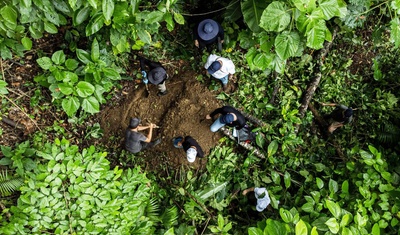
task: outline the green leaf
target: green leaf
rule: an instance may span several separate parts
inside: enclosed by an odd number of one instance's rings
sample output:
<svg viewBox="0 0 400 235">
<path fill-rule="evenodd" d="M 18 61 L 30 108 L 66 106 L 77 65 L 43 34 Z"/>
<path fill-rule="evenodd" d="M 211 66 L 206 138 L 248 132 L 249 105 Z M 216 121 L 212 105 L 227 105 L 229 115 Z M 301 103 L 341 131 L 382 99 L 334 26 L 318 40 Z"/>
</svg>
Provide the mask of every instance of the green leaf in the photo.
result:
<svg viewBox="0 0 400 235">
<path fill-rule="evenodd" d="M 91 53 L 91 57 L 92 61 L 97 62 L 100 56 L 100 54 L 99 45 L 97 39 L 95 38 L 92 43 Z"/>
<path fill-rule="evenodd" d="M 326 200 L 326 205 L 329 210 L 336 219 L 339 219 L 341 214 L 341 210 L 340 206 L 336 203 L 329 200 Z"/>
<path fill-rule="evenodd" d="M 105 21 L 109 24 L 111 20 L 111 18 L 114 12 L 114 6 L 115 8 L 114 1 L 112 0 L 102 0 L 102 9 Z"/>
<path fill-rule="evenodd" d="M 225 223 L 224 224 L 224 219 L 222 215 L 220 214 L 218 214 L 218 226 L 219 228 L 223 228 Z"/>
<path fill-rule="evenodd" d="M 78 59 L 82 62 L 82 63 L 87 64 L 91 62 L 91 58 L 89 53 L 81 49 L 77 49 L 76 51 Z"/>
<path fill-rule="evenodd" d="M 394 42 L 395 46 L 395 48 L 398 48 L 400 44 L 400 21 L 398 17 L 396 17 L 392 19 L 390 23 L 391 27 L 390 38 L 391 42 Z"/>
<path fill-rule="evenodd" d="M 80 106 L 79 98 L 70 96 L 65 99 L 63 99 L 62 103 L 62 107 L 65 112 L 66 112 L 69 117 L 71 117 L 76 113 Z"/>
<path fill-rule="evenodd" d="M 69 95 L 73 93 L 73 88 L 70 84 L 66 83 L 62 83 L 58 84 L 58 86 L 61 92 L 66 95 Z"/>
<path fill-rule="evenodd" d="M 320 190 L 321 189 L 324 187 L 324 183 L 318 176 L 316 179 L 317 186 Z"/>
<path fill-rule="evenodd" d="M 151 44 L 151 36 L 149 32 L 145 30 L 138 30 L 137 34 L 141 41 L 145 42 L 143 43 Z"/>
<path fill-rule="evenodd" d="M 263 12 L 267 6 L 268 2 L 267 1 L 247 0 L 245 1 L 241 1 L 241 8 L 245 23 L 247 24 L 250 29 L 254 32 L 259 32 L 260 30 L 259 24 L 262 19 L 262 17 L 264 14 Z"/>
<path fill-rule="evenodd" d="M 295 234 L 298 235 L 306 235 L 308 234 L 308 230 L 306 225 L 303 220 L 299 219 L 301 220 L 296 224 L 295 230 Z"/>
<path fill-rule="evenodd" d="M 334 234 L 337 234 L 338 233 L 340 228 L 339 229 L 339 224 L 337 222 L 335 218 L 330 218 L 329 220 L 324 223 L 328 226 L 328 227 L 330 231 Z"/>
<path fill-rule="evenodd" d="M 89 22 L 86 26 L 85 30 L 86 36 L 89 36 L 97 32 L 103 27 L 104 23 L 104 18 L 103 14 L 100 13 L 102 12 L 99 12 L 92 17 Z"/>
<path fill-rule="evenodd" d="M 6 87 L 8 85 L 6 81 L 5 83 L 5 81 L 0 79 L 0 94 L 4 95 L 9 93 Z M 3 149 L 3 146 L 2 147 Z"/>
<path fill-rule="evenodd" d="M 264 230 L 264 232 L 263 234 L 283 235 L 287 235 L 288 233 L 286 228 L 284 224 L 278 221 L 273 220 L 271 219 L 267 219 L 267 224 Z"/>
<path fill-rule="evenodd" d="M 78 67 L 79 63 L 77 60 L 73 59 L 68 59 L 65 61 L 65 65 L 68 70 L 72 71 L 76 69 Z"/>
<path fill-rule="evenodd" d="M 66 57 L 63 51 L 61 50 L 60 50 L 53 53 L 52 58 L 51 58 L 54 63 L 58 65 L 59 65 L 65 62 Z"/>
<path fill-rule="evenodd" d="M 372 235 L 380 235 L 381 234 L 380 231 L 380 227 L 378 223 L 375 223 L 372 229 Z"/>
<path fill-rule="evenodd" d="M 289 223 L 293 222 L 293 215 L 290 213 L 291 212 L 283 208 L 280 208 L 279 212 L 282 219 L 285 223 Z"/>
<path fill-rule="evenodd" d="M 73 25 L 76 26 L 80 25 L 81 24 L 86 20 L 87 20 L 90 15 L 91 8 L 89 7 L 84 7 L 74 12 L 73 21 Z"/>
<path fill-rule="evenodd" d="M 260 26 L 266 30 L 267 31 L 271 31 L 280 32 L 287 28 L 287 27 L 290 23 L 291 19 L 288 9 L 285 3 L 276 1 L 275 1 L 268 5 L 268 6 L 264 11 L 262 14 L 260 22 Z"/>
<path fill-rule="evenodd" d="M 225 188 L 228 183 L 229 182 L 224 182 L 222 183 L 217 183 L 212 186 L 207 188 L 203 190 L 198 193 L 198 197 L 203 200 L 205 200 L 219 192 Z"/>
<path fill-rule="evenodd" d="M 330 179 L 329 182 L 329 189 L 331 193 L 331 194 L 335 194 L 338 190 L 338 183 L 334 180 Z"/>
<path fill-rule="evenodd" d="M 174 12 L 174 14 L 173 14 L 175 22 L 177 22 L 179 24 L 184 25 L 185 21 L 183 16 L 181 14 Z"/>
<path fill-rule="evenodd" d="M 307 32 L 306 30 L 307 39 L 307 46 L 314 49 L 319 49 L 323 48 L 323 44 L 325 40 L 326 36 L 326 31 L 328 30 L 326 26 L 326 24 L 324 20 L 320 20 L 315 23 L 316 24 L 311 24 L 307 26 Z"/>
<path fill-rule="evenodd" d="M 23 37 L 21 40 L 22 45 L 23 45 L 26 50 L 30 50 L 32 47 L 32 41 L 31 39 L 27 37 Z"/>
<path fill-rule="evenodd" d="M 2 16 L 2 20 L 5 26 L 6 25 L 9 29 L 14 30 L 17 26 L 17 17 L 18 15 L 16 9 L 13 8 L 13 7 L 6 5 L 0 9 L 0 15 Z"/>
<path fill-rule="evenodd" d="M 100 107 L 99 103 L 95 97 L 91 96 L 90 97 L 83 99 L 82 104 L 82 109 L 87 112 L 92 114 L 96 113 L 100 111 Z"/>
<path fill-rule="evenodd" d="M 121 78 L 120 74 L 114 69 L 112 68 L 103 68 L 102 70 L 104 74 L 104 76 L 112 80 L 120 80 Z"/>
<path fill-rule="evenodd" d="M 312 12 L 316 7 L 316 1 L 314 0 L 293 0 L 293 2 L 297 9 L 301 11 L 302 12 Z"/>
<path fill-rule="evenodd" d="M 311 231 L 310 235 L 318 235 L 317 227 L 314 226 Z"/>
<path fill-rule="evenodd" d="M 41 68 L 45 70 L 49 70 L 53 65 L 53 64 L 52 60 L 48 57 L 42 57 L 36 60 L 38 64 Z"/>
<path fill-rule="evenodd" d="M 340 227 L 346 227 L 352 220 L 353 219 L 351 214 L 347 214 L 343 215 L 343 216 L 340 222 Z"/>
<path fill-rule="evenodd" d="M 290 187 L 291 183 L 291 177 L 289 172 L 285 171 L 284 178 L 285 187 L 288 188 Z"/>
<path fill-rule="evenodd" d="M 44 30 L 49 33 L 52 34 L 56 34 L 58 33 L 58 29 L 57 28 L 53 23 L 45 21 L 44 24 Z"/>
<path fill-rule="evenodd" d="M 319 6 L 321 8 L 324 15 L 325 20 L 330 20 L 332 17 L 337 16 L 339 17 L 340 15 L 340 10 L 339 5 L 337 0 L 318 0 Z"/>
<path fill-rule="evenodd" d="M 272 156 L 277 152 L 278 148 L 278 142 L 275 140 L 274 140 L 269 144 L 268 149 L 268 157 Z"/>
<path fill-rule="evenodd" d="M 94 95 L 99 102 L 100 103 L 105 103 L 106 101 L 103 96 L 104 95 L 102 95 L 105 91 L 103 87 L 97 84 L 95 86 L 95 90 Z"/>
<path fill-rule="evenodd" d="M 285 60 L 296 55 L 296 53 L 300 46 L 300 37 L 297 32 L 293 32 L 285 31 L 277 36 L 275 40 L 276 53 L 277 53 L 279 57 L 283 60 Z"/>
<path fill-rule="evenodd" d="M 88 82 L 82 81 L 80 81 L 76 86 L 76 91 L 78 95 L 79 96 L 83 98 L 87 97 L 93 94 L 95 89 L 93 85 Z"/>
</svg>

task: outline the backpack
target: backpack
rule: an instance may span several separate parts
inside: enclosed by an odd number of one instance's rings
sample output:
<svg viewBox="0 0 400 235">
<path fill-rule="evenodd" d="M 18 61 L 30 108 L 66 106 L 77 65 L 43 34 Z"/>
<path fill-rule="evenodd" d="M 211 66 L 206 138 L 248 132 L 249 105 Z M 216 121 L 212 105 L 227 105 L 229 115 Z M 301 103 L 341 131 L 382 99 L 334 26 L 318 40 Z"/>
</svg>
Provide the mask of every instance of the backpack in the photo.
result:
<svg viewBox="0 0 400 235">
<path fill-rule="evenodd" d="M 256 133 L 252 132 L 252 128 L 251 128 L 247 125 L 245 125 L 242 129 L 238 130 L 239 141 L 242 142 L 250 143 L 254 143 L 256 140 Z"/>
</svg>

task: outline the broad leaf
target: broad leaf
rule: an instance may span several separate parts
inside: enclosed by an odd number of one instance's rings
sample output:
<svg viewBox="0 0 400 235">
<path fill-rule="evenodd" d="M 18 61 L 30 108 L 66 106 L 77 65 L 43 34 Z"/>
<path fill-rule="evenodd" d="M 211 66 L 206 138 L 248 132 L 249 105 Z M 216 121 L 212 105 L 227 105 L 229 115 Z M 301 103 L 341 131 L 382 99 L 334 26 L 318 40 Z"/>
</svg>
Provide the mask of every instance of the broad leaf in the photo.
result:
<svg viewBox="0 0 400 235">
<path fill-rule="evenodd" d="M 339 229 L 339 224 L 337 222 L 335 218 L 330 218 L 325 224 L 327 225 L 329 229 L 333 234 L 337 234 L 338 233 L 340 228 Z"/>
<path fill-rule="evenodd" d="M 289 59 L 287 58 L 292 57 L 297 54 L 296 53 L 300 46 L 300 37 L 297 32 L 293 32 L 285 31 L 277 36 L 275 40 L 275 42 L 276 52 L 281 59 L 284 60 Z"/>
<path fill-rule="evenodd" d="M 27 37 L 23 37 L 21 40 L 22 45 L 23 45 L 26 50 L 30 50 L 32 47 L 32 41 L 31 39 Z"/>
<path fill-rule="evenodd" d="M 177 13 L 174 13 L 173 16 L 174 16 L 174 20 L 179 24 L 183 25 L 185 22 L 184 18 L 181 14 Z"/>
<path fill-rule="evenodd" d="M 398 17 L 391 19 L 391 32 L 390 39 L 393 43 L 394 42 L 396 48 L 398 48 L 400 45 L 400 21 Z"/>
<path fill-rule="evenodd" d="M 0 79 L 0 94 L 4 95 L 9 93 L 6 87 L 7 86 L 7 82 L 4 82 L 6 81 Z"/>
<path fill-rule="evenodd" d="M 291 223 L 293 220 L 293 215 L 290 213 L 291 212 L 283 208 L 280 208 L 279 212 L 282 219 L 285 223 Z"/>
<path fill-rule="evenodd" d="M 318 235 L 317 227 L 314 226 L 311 231 L 311 234 L 309 235 Z"/>
<path fill-rule="evenodd" d="M 84 81 L 80 81 L 76 86 L 76 91 L 79 96 L 83 98 L 87 97 L 93 94 L 95 89 L 93 85 L 89 83 Z"/>
<path fill-rule="evenodd" d="M 329 210 L 335 218 L 339 219 L 341 214 L 341 209 L 339 205 L 336 205 L 338 204 L 329 200 L 326 200 L 326 205 Z"/>
<path fill-rule="evenodd" d="M 13 7 L 6 5 L 0 9 L 0 15 L 2 16 L 4 25 L 6 25 L 9 29 L 13 30 L 16 28 L 17 24 L 17 11 Z"/>
<path fill-rule="evenodd" d="M 112 80 L 120 80 L 121 78 L 120 74 L 114 69 L 112 68 L 103 68 L 102 70 L 104 74 L 104 76 Z"/>
<path fill-rule="evenodd" d="M 50 22 L 45 21 L 44 24 L 44 30 L 49 33 L 51 34 L 55 34 L 58 33 L 58 30 L 56 26 Z"/>
<path fill-rule="evenodd" d="M 319 20 L 316 24 L 310 25 L 307 26 L 306 37 L 307 35 L 307 44 L 305 44 L 309 47 L 317 50 L 323 48 L 323 44 L 325 40 L 326 36 L 325 34 L 328 29 L 327 28 L 324 20 Z"/>
<path fill-rule="evenodd" d="M 149 32 L 145 30 L 138 30 L 137 34 L 141 41 L 145 42 L 143 43 L 151 44 L 151 36 Z"/>
<path fill-rule="evenodd" d="M 306 225 L 304 221 L 300 219 L 300 220 L 296 225 L 295 230 L 295 234 L 298 235 L 306 235 L 308 234 L 308 230 Z"/>
<path fill-rule="evenodd" d="M 353 218 L 351 214 L 347 214 L 343 215 L 343 216 L 340 222 L 340 227 L 346 227 L 351 222 Z"/>
<path fill-rule="evenodd" d="M 65 65 L 68 70 L 72 71 L 76 69 L 78 67 L 79 63 L 77 60 L 73 59 L 68 59 L 65 61 Z"/>
<path fill-rule="evenodd" d="M 96 60 L 97 62 L 100 56 L 99 45 L 97 39 L 95 38 L 92 43 L 91 52 L 91 57 L 92 61 L 96 62 Z"/>
<path fill-rule="evenodd" d="M 91 57 L 89 53 L 81 49 L 77 49 L 76 51 L 78 59 L 82 62 L 82 63 L 87 64 L 91 62 Z"/>
<path fill-rule="evenodd" d="M 241 6 L 242 12 L 244 19 L 245 22 L 248 26 L 253 32 L 260 32 L 260 21 L 262 17 L 263 13 L 263 12 L 267 6 L 268 2 L 266 1 L 248 0 L 244 0 L 246 1 L 241 2 Z"/>
<path fill-rule="evenodd" d="M 217 183 L 213 186 L 207 188 L 203 190 L 198 193 L 198 197 L 202 199 L 203 200 L 205 200 L 214 195 L 225 188 L 228 183 L 229 182 L 225 182 L 221 183 Z"/>
<path fill-rule="evenodd" d="M 290 187 L 291 183 L 291 177 L 289 172 L 285 171 L 284 178 L 285 187 L 288 188 Z"/>
<path fill-rule="evenodd" d="M 290 15 L 287 7 L 285 3 L 276 1 L 274 2 L 273 2 L 266 8 L 262 14 L 260 22 L 260 26 L 266 30 L 267 31 L 271 31 L 280 32 L 284 30 L 289 24 L 291 20 L 291 16 Z"/>
<path fill-rule="evenodd" d="M 320 190 L 321 189 L 324 187 L 324 183 L 318 176 L 316 179 L 317 186 Z"/>
<path fill-rule="evenodd" d="M 62 83 L 58 84 L 58 86 L 61 92 L 66 95 L 69 95 L 73 93 L 73 88 L 70 84 L 66 83 Z"/>
<path fill-rule="evenodd" d="M 104 23 L 104 16 L 100 13 L 98 13 L 92 17 L 89 22 L 86 26 L 85 30 L 86 36 L 89 36 L 97 32 L 103 27 Z"/>
<path fill-rule="evenodd" d="M 80 106 L 79 99 L 76 97 L 71 96 L 63 100 L 62 103 L 62 107 L 65 112 L 66 112 L 69 117 L 71 117 L 76 113 Z"/>
<path fill-rule="evenodd" d="M 95 90 L 94 95 L 99 102 L 100 103 L 105 103 L 106 101 L 102 94 L 105 92 L 105 89 L 101 86 L 97 84 L 95 86 Z"/>
<path fill-rule="evenodd" d="M 52 60 L 48 57 L 42 57 L 36 60 L 38 64 L 41 68 L 45 70 L 49 70 L 53 65 L 53 64 Z"/>
<path fill-rule="evenodd" d="M 65 61 L 66 57 L 63 51 L 61 50 L 54 52 L 51 58 L 52 61 L 57 65 L 63 64 Z"/>
<path fill-rule="evenodd" d="M 99 103 L 95 97 L 91 96 L 90 97 L 83 99 L 82 104 L 82 109 L 87 112 L 92 114 L 96 113 L 100 111 L 99 107 L 100 107 Z"/>
<path fill-rule="evenodd" d="M 115 5 L 114 0 L 102 0 L 102 9 L 105 20 L 107 25 L 109 25 L 111 21 L 111 18 L 114 12 Z"/>
<path fill-rule="evenodd" d="M 278 148 L 278 142 L 275 140 L 271 141 L 271 142 L 268 147 L 268 157 L 271 157 L 272 156 L 277 152 Z"/>
<path fill-rule="evenodd" d="M 152 11 L 147 14 L 143 16 L 145 16 L 144 20 L 146 20 L 146 24 L 150 24 L 157 23 L 163 20 L 164 16 L 164 13 L 160 11 Z"/>
<path fill-rule="evenodd" d="M 332 17 L 337 16 L 339 17 L 341 15 L 339 5 L 337 0 L 318 0 L 319 6 L 322 10 L 326 20 L 330 20 Z"/>
<path fill-rule="evenodd" d="M 288 232 L 284 224 L 278 221 L 273 220 L 268 218 L 266 222 L 267 224 L 264 230 L 264 234 L 283 235 L 287 235 L 288 233 Z"/>
<path fill-rule="evenodd" d="M 312 12 L 316 7 L 316 0 L 293 0 L 293 2 L 297 9 L 301 11 L 302 12 Z"/>
<path fill-rule="evenodd" d="M 86 20 L 87 20 L 90 14 L 91 8 L 89 7 L 84 7 L 86 8 L 82 8 L 74 12 L 73 18 L 72 18 L 74 27 L 75 26 L 77 26 L 81 24 Z"/>
</svg>

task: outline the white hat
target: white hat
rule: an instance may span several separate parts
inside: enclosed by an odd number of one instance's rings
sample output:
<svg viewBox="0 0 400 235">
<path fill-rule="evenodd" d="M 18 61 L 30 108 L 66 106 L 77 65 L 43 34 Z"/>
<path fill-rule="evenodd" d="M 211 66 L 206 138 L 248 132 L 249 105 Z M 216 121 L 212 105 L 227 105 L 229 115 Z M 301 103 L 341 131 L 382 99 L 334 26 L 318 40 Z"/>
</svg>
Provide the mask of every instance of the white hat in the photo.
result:
<svg viewBox="0 0 400 235">
<path fill-rule="evenodd" d="M 187 156 L 187 160 L 191 163 L 195 161 L 197 153 L 197 151 L 193 148 L 189 148 L 186 152 Z"/>
<path fill-rule="evenodd" d="M 257 199 L 257 203 L 256 210 L 260 212 L 264 210 L 270 203 L 270 200 L 268 192 L 265 188 L 254 188 L 255 196 Z M 261 198 L 260 196 L 264 193 L 265 193 L 265 196 Z"/>
</svg>

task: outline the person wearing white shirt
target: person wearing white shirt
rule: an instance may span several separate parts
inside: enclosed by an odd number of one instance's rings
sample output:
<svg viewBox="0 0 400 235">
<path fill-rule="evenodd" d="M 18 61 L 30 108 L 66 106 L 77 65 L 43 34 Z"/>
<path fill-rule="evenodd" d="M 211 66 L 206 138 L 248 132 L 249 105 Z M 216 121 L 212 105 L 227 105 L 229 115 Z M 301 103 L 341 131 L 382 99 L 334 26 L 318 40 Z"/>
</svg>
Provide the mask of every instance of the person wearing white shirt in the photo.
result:
<svg viewBox="0 0 400 235">
<path fill-rule="evenodd" d="M 221 57 L 214 54 L 211 54 L 208 58 L 206 63 L 204 67 L 210 75 L 219 80 L 222 82 L 224 91 L 226 91 L 228 82 L 232 77 L 235 72 L 235 66 L 231 60 L 227 58 Z"/>
</svg>

